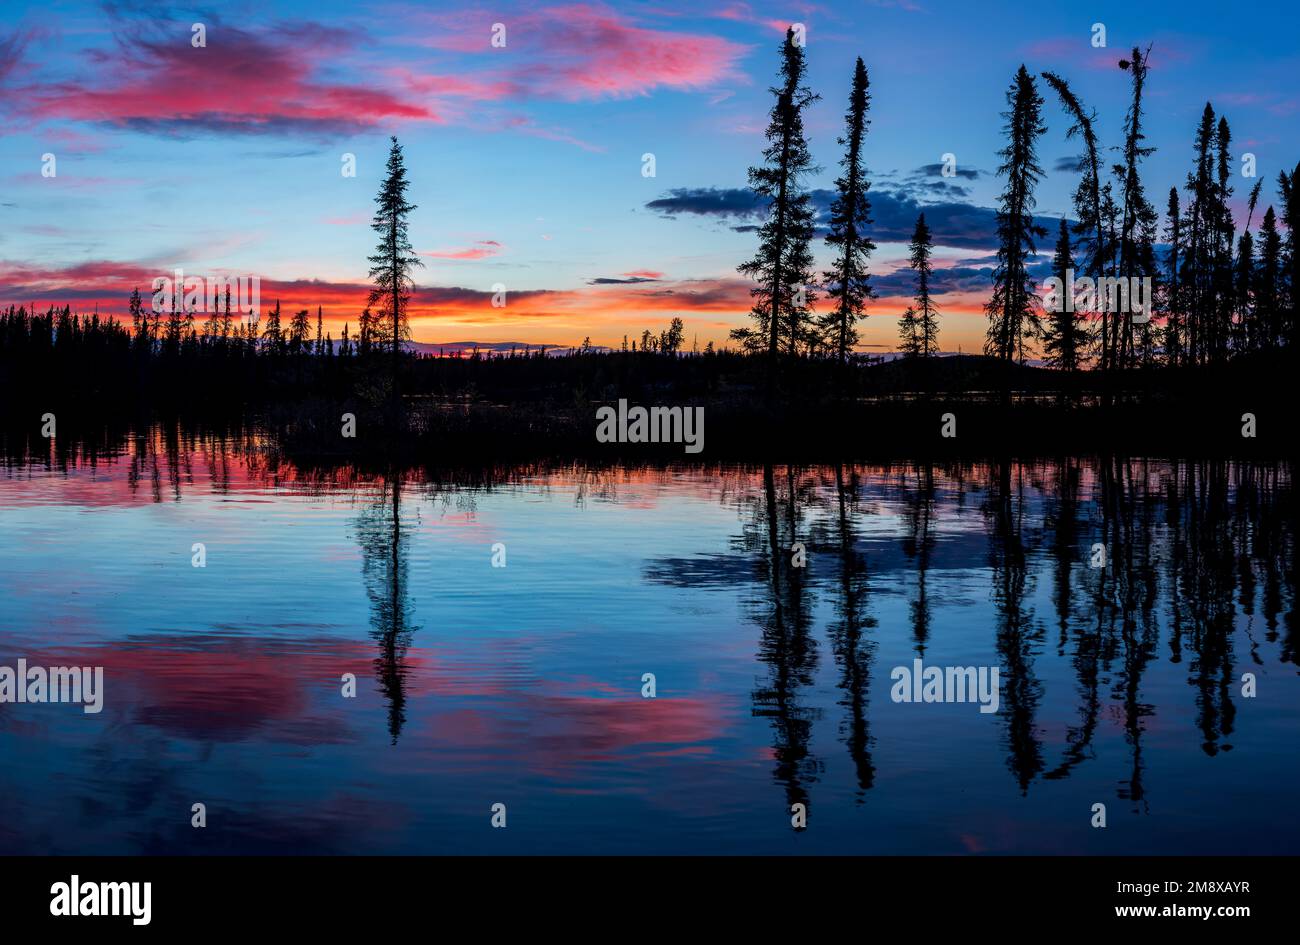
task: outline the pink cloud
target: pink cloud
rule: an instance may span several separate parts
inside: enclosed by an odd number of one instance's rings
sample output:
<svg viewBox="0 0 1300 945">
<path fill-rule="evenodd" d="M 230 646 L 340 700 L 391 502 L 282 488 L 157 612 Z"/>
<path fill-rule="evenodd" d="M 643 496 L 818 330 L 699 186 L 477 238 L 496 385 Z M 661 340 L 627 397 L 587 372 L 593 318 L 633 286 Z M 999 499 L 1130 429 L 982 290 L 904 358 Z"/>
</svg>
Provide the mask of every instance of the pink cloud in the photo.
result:
<svg viewBox="0 0 1300 945">
<path fill-rule="evenodd" d="M 642 95 L 655 85 L 681 89 L 705 87 L 734 76 L 735 65 L 746 49 L 723 38 L 634 27 L 622 16 L 597 6 L 574 5 L 546 10 L 548 26 L 541 33 L 541 49 L 546 53 L 548 62 L 558 60 L 560 64 L 542 67 L 540 86 L 563 98 Z"/>
<path fill-rule="evenodd" d="M 325 133 L 369 128 L 390 120 L 441 121 L 441 117 L 429 106 L 381 88 L 323 82 L 316 77 L 318 63 L 334 58 L 346 40 L 335 31 L 310 25 L 280 29 L 272 40 L 221 22 L 210 27 L 208 46 L 199 49 L 167 39 L 138 38 L 121 41 L 116 55 L 94 52 L 87 57 L 97 72 L 94 82 L 72 80 L 27 87 L 16 98 L 33 118 L 93 121 L 143 130 L 200 129 L 234 132 L 304 130 Z"/>
<path fill-rule="evenodd" d="M 497 127 L 598 152 L 604 148 L 525 114 L 495 112 L 492 104 L 540 99 L 573 101 L 646 95 L 657 89 L 701 90 L 742 75 L 736 69 L 749 48 L 718 36 L 655 28 L 603 5 L 579 3 L 501 14 L 407 11 L 404 41 L 453 51 L 435 70 L 425 71 L 410 61 L 348 71 L 371 78 L 346 85 L 330 78 L 330 69 L 365 61 L 366 35 L 313 24 L 280 24 L 272 32 L 239 28 L 223 22 L 209 23 L 207 47 L 195 48 L 146 20 L 113 14 L 118 48 L 86 50 L 79 60 L 95 73 L 14 88 L 6 106 L 33 121 L 80 121 L 147 132 L 292 133 L 329 137 L 410 122 Z M 503 50 L 491 47 L 491 25 L 500 16 L 508 20 L 509 46 Z"/>
<path fill-rule="evenodd" d="M 421 254 L 427 257 L 457 260 L 476 260 L 497 255 L 503 248 L 499 242 L 494 240 L 482 240 L 467 248 L 425 252 Z"/>
<path fill-rule="evenodd" d="M 708 87 L 737 76 L 737 64 L 748 48 L 720 37 L 643 27 L 622 13 L 598 4 L 568 4 L 495 17 L 473 10 L 453 14 L 415 13 L 428 32 L 415 41 L 423 45 L 464 53 L 477 53 L 481 63 L 500 64 L 499 84 L 487 83 L 486 89 L 510 89 L 514 95 L 572 100 L 627 97 L 646 94 L 656 88 L 687 90 Z M 504 18 L 508 46 L 494 49 L 490 43 L 492 22 Z"/>
<path fill-rule="evenodd" d="M 405 67 L 392 67 L 385 72 L 421 96 L 429 96 L 439 99 L 462 99 L 472 101 L 488 101 L 504 99 L 516 94 L 518 90 L 512 81 L 506 78 L 492 79 L 478 79 L 467 76 L 452 76 L 437 74 L 422 74 Z"/>
<path fill-rule="evenodd" d="M 794 21 L 790 21 L 763 17 L 756 14 L 748 3 L 736 2 L 730 4 L 712 15 L 718 18 L 738 22 L 743 22 L 763 26 L 783 36 Z"/>
</svg>

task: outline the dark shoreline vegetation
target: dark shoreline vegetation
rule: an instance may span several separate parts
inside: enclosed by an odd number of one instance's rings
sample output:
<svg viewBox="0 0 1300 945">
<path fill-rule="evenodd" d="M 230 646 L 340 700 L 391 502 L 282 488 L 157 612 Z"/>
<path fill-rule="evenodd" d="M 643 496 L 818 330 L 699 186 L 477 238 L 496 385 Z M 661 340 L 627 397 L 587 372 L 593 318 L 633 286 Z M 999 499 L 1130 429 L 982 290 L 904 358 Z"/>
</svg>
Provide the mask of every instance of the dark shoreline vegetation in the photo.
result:
<svg viewBox="0 0 1300 945">
<path fill-rule="evenodd" d="M 764 360 L 729 351 L 692 353 L 654 351 L 442 357 L 404 352 L 398 360 L 376 347 L 346 357 L 318 352 L 313 343 L 289 344 L 281 351 L 227 337 L 194 335 L 177 345 L 156 345 L 112 322 L 52 312 L 35 318 L 12 311 L 0 314 L 0 397 L 6 406 L 0 432 L 6 456 L 43 455 L 51 448 L 41 435 L 44 415 L 53 413 L 60 442 L 122 436 L 161 419 L 224 429 L 257 428 L 291 454 L 322 463 L 414 464 L 572 456 L 632 462 L 644 459 L 845 459 L 890 456 L 1044 455 L 1078 451 L 1261 456 L 1290 454 L 1299 440 L 1293 410 L 1295 365 L 1291 349 L 1257 352 L 1216 364 L 1103 372 L 1038 368 L 981 356 L 903 359 L 879 363 L 781 359 L 782 397 L 768 401 Z M 601 444 L 595 438 L 597 408 L 623 398 L 632 404 L 704 407 L 704 453 L 692 458 L 680 444 Z M 343 414 L 356 416 L 356 437 L 342 436 Z M 954 415 L 956 436 L 942 436 L 942 416 Z M 1255 437 L 1242 436 L 1244 413 L 1255 417 Z"/>
<path fill-rule="evenodd" d="M 99 354 L 67 362 L 49 349 L 6 362 L 0 374 L 0 396 L 6 405 L 0 437 L 6 457 L 45 456 L 52 446 L 42 433 L 44 415 L 55 414 L 55 450 L 76 442 L 111 442 L 158 421 L 221 430 L 256 429 L 289 455 L 324 464 L 452 465 L 506 459 L 579 457 L 610 462 L 752 460 L 791 456 L 801 460 L 917 456 L 1040 456 L 1066 452 L 1192 455 L 1281 456 L 1294 454 L 1300 430 L 1294 415 L 1294 363 L 1288 352 L 1263 353 L 1217 365 L 1153 371 L 1071 372 L 1005 364 L 984 356 L 956 356 L 913 363 L 852 364 L 843 370 L 801 360 L 783 365 L 783 376 L 799 394 L 770 404 L 764 399 L 765 367 L 759 360 L 731 352 L 672 357 L 650 353 L 579 353 L 566 357 L 441 358 L 403 355 L 398 380 L 403 397 L 394 408 L 390 359 L 247 356 L 200 351 L 168 357 Z M 704 407 L 704 453 L 689 456 L 680 443 L 608 444 L 596 442 L 596 409 L 624 398 L 631 404 Z M 343 414 L 356 416 L 356 437 L 342 436 Z M 954 416 L 956 436 L 942 436 L 942 417 Z M 1243 414 L 1254 415 L 1255 436 L 1243 436 Z M 1009 370 L 1016 390 L 1008 398 L 1002 386 Z"/>
<path fill-rule="evenodd" d="M 411 358 L 403 362 L 401 432 L 394 433 L 383 378 L 367 377 L 365 366 L 312 363 L 264 378 L 256 370 L 235 387 L 205 382 L 203 370 L 177 371 L 174 385 L 129 390 L 45 383 L 0 391 L 7 406 L 0 430 L 0 452 L 9 458 L 59 456 L 88 443 L 107 446 L 155 423 L 229 431 L 256 431 L 293 459 L 313 464 L 448 466 L 505 460 L 583 458 L 606 462 L 752 460 L 789 456 L 802 460 L 886 457 L 1031 456 L 1125 452 L 1135 455 L 1276 457 L 1294 455 L 1299 433 L 1288 361 L 1264 358 L 1165 375 L 1157 385 L 1143 372 L 1115 376 L 1102 388 L 1096 375 L 1019 368 L 1018 392 L 1007 405 L 995 382 L 999 366 L 980 356 L 935 360 L 932 385 L 919 393 L 891 363 L 853 369 L 853 395 L 846 398 L 836 381 L 808 369 L 807 396 L 768 407 L 762 400 L 762 369 L 737 354 L 668 361 L 654 356 L 601 354 L 523 363 Z M 686 454 L 681 444 L 603 444 L 595 441 L 596 409 L 623 397 L 634 403 L 703 405 L 705 412 L 705 450 L 699 457 Z M 46 412 L 55 414 L 58 429 L 52 443 L 40 434 Z M 357 437 L 340 435 L 344 413 L 356 415 Z M 940 435 L 945 412 L 956 417 L 956 437 Z M 1241 435 L 1246 412 L 1255 416 L 1256 436 Z"/>
<path fill-rule="evenodd" d="M 209 298 L 203 315 L 181 285 L 165 306 L 132 293 L 129 328 L 116 319 L 16 306 L 0 313 L 0 435 L 5 456 L 43 455 L 47 415 L 57 418 L 55 439 L 116 438 L 160 421 L 257 429 L 289 454 L 314 462 L 397 466 L 570 456 L 613 461 L 896 458 L 1075 454 L 1282 456 L 1294 452 L 1299 251 L 1300 167 L 1277 174 L 1280 213 L 1266 207 L 1257 251 L 1251 229 L 1264 181 L 1254 183 L 1240 235 L 1230 206 L 1235 172 L 1231 129 L 1207 102 L 1197 130 L 1184 203 L 1171 187 L 1162 244 L 1156 244 L 1159 216 L 1146 195 L 1139 170 L 1151 152 L 1141 128 L 1151 47 L 1116 62 L 1132 84 L 1119 161 L 1107 170 L 1091 112 L 1059 74 L 1041 74 L 1071 122 L 1064 135 L 1083 146 L 1073 220 L 1060 219 L 1049 273 L 1066 287 L 1076 278 L 1103 282 L 1150 284 L 1141 314 L 1119 292 L 1089 313 L 1039 298 L 1034 271 L 1047 257 L 1035 245 L 1049 231 L 1034 219 L 1038 140 L 1047 132 L 1038 80 L 1021 65 L 1007 91 L 996 253 L 983 354 L 940 356 L 932 248 L 944 243 L 919 214 L 910 251 L 916 299 L 900 320 L 900 358 L 886 363 L 859 355 L 857 324 L 870 313 L 870 186 L 863 151 L 870 107 L 869 76 L 860 58 L 852 76 L 836 193 L 827 220 L 818 222 L 806 181 L 815 169 L 804 131 L 803 111 L 820 97 L 805 86 L 805 50 L 788 31 L 760 164 L 749 169 L 750 189 L 767 204 L 757 254 L 737 268 L 754 281 L 753 325 L 731 331 L 740 349 L 686 349 L 682 319 L 613 350 L 593 347 L 448 357 L 421 355 L 407 347 L 413 270 L 423 264 L 408 240 L 407 170 L 397 138 L 392 143 L 372 225 L 380 240 L 369 262 L 373 290 L 351 336 L 346 324 L 338 344 L 306 307 L 281 320 L 280 302 L 259 313 L 232 310 L 230 296 Z M 677 443 L 599 443 L 596 410 L 623 400 L 631 405 L 704 410 L 704 452 L 695 459 Z M 814 273 L 811 243 L 823 223 L 833 269 Z M 1031 346 L 1040 345 L 1046 368 L 1027 363 Z M 345 414 L 355 418 L 355 436 L 343 435 Z M 818 291 L 832 304 L 816 312 Z"/>
</svg>

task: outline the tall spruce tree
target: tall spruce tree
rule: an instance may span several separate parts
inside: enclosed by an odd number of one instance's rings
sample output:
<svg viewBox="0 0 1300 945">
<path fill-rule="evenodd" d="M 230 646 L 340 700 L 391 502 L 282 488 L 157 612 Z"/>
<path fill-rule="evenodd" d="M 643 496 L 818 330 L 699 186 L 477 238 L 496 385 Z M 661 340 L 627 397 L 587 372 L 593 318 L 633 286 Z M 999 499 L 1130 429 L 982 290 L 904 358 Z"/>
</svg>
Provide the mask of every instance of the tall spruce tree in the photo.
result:
<svg viewBox="0 0 1300 945">
<path fill-rule="evenodd" d="M 281 354 L 285 347 L 285 340 L 281 325 L 281 312 L 280 303 L 278 298 L 274 307 L 268 314 L 266 326 L 262 334 L 265 349 L 272 354 Z"/>
<path fill-rule="evenodd" d="M 408 215 L 417 207 L 407 202 L 406 192 L 409 185 L 400 144 L 393 135 L 386 170 L 386 176 L 375 199 L 377 206 L 371 227 L 380 237 L 375 253 L 368 258 L 371 265 L 369 276 L 375 282 L 369 296 L 368 306 L 376 309 L 372 316 L 379 340 L 388 346 L 392 357 L 392 397 L 397 398 L 397 375 L 402 342 L 410 336 L 406 310 L 414 284 L 411 274 L 414 267 L 424 265 L 414 253 L 408 237 Z"/>
<path fill-rule="evenodd" d="M 1273 207 L 1269 206 L 1265 212 L 1260 230 L 1261 243 L 1259 267 L 1255 288 L 1256 316 L 1259 327 L 1260 347 L 1272 349 L 1282 344 L 1284 317 L 1283 310 L 1282 261 L 1282 241 L 1277 225 Z"/>
<path fill-rule="evenodd" d="M 866 116 L 870 102 L 868 73 L 860 56 L 856 63 L 845 121 L 845 135 L 837 140 L 846 150 L 840 163 L 843 172 L 836 182 L 837 195 L 830 208 L 829 232 L 825 241 L 836 250 L 834 268 L 825 273 L 828 295 L 836 305 L 821 318 L 822 331 L 842 365 L 859 338 L 854 324 L 862 317 L 864 304 L 873 296 L 866 264 L 875 245 L 865 233 L 871 222 L 868 192 L 870 186 L 862 158 L 862 143 L 869 121 Z"/>
<path fill-rule="evenodd" d="M 931 258 L 933 245 L 932 234 L 925 220 L 925 214 L 920 213 L 910 242 L 909 263 L 916 276 L 915 311 L 917 342 L 917 355 L 928 357 L 937 353 L 938 313 L 933 302 L 930 285 L 933 269 Z"/>
<path fill-rule="evenodd" d="M 1235 226 L 1229 202 L 1234 189 L 1228 185 L 1232 174 L 1230 149 L 1231 133 L 1227 119 L 1221 116 L 1216 127 L 1215 144 L 1216 179 L 1214 185 L 1214 217 L 1211 282 L 1213 302 L 1209 315 L 1211 328 L 1209 354 L 1213 360 L 1220 361 L 1228 356 L 1235 302 L 1233 263 L 1233 249 Z"/>
<path fill-rule="evenodd" d="M 1182 287 L 1180 264 L 1184 241 L 1178 191 L 1177 187 L 1171 187 L 1168 200 L 1165 239 L 1167 246 L 1168 274 L 1161 287 L 1162 303 L 1166 316 L 1163 332 L 1163 345 L 1166 365 L 1177 367 L 1182 357 L 1184 341 L 1184 316 L 1185 294 Z"/>
<path fill-rule="evenodd" d="M 735 328 L 730 335 L 750 351 L 767 350 L 769 362 L 769 393 L 775 386 L 777 360 L 782 340 L 791 354 L 810 341 L 808 320 L 813 294 L 808 287 L 813 279 L 813 259 L 810 246 L 814 233 L 814 215 L 805 179 L 816 171 L 804 135 L 803 112 L 819 98 L 804 85 L 806 66 L 804 51 L 793 29 L 788 29 L 782 49 L 781 85 L 769 89 L 776 99 L 765 135 L 769 145 L 763 151 L 764 164 L 749 168 L 749 182 L 753 191 L 768 202 L 767 220 L 760 228 L 760 247 L 755 257 L 737 269 L 759 283 L 750 292 L 756 300 L 752 312 L 757 328 Z"/>
<path fill-rule="evenodd" d="M 1204 359 L 1208 329 L 1207 312 L 1213 308 L 1211 279 L 1214 259 L 1212 235 L 1216 227 L 1215 188 L 1213 174 L 1213 153 L 1216 115 L 1208 101 L 1204 108 L 1194 144 L 1195 168 L 1188 176 L 1185 190 L 1189 192 L 1187 231 L 1187 251 L 1183 259 L 1184 273 L 1182 281 L 1186 291 L 1187 307 L 1187 356 L 1190 363 L 1199 365 Z"/>
<path fill-rule="evenodd" d="M 1036 252 L 1034 237 L 1045 235 L 1045 231 L 1034 223 L 1032 212 L 1035 206 L 1034 188 L 1044 175 L 1037 157 L 1037 139 L 1047 130 L 1040 115 L 1043 102 L 1033 78 L 1022 64 L 1018 70 L 1006 94 L 1009 110 L 1005 112 L 1007 144 L 999 153 L 1003 160 L 997 172 L 1006 179 L 997 214 L 998 249 L 993 293 L 985 308 L 989 321 L 985 352 L 1007 362 L 1023 358 L 1025 340 L 1038 332 L 1039 320 L 1035 307 L 1037 300 L 1028 272 L 1028 261 Z"/>
<path fill-rule="evenodd" d="M 1154 238 L 1157 214 L 1146 197 L 1140 176 L 1140 162 L 1156 150 L 1143 145 L 1142 99 L 1148 67 L 1149 46 L 1145 53 L 1138 47 L 1132 47 L 1132 60 L 1119 60 L 1120 68 L 1129 72 L 1132 80 L 1130 105 L 1126 114 L 1122 163 L 1115 165 L 1114 171 L 1120 185 L 1122 207 L 1118 275 L 1125 280 L 1155 277 Z M 1132 310 L 1111 313 L 1112 320 L 1118 327 L 1115 339 L 1115 366 L 1126 366 L 1135 360 Z M 1150 322 L 1148 318 L 1143 327 L 1148 357 L 1150 353 Z"/>
<path fill-rule="evenodd" d="M 1287 290 L 1284 316 L 1279 321 L 1279 343 L 1296 344 L 1296 333 L 1300 326 L 1300 237 L 1297 232 L 1300 228 L 1300 163 L 1290 172 L 1280 172 L 1279 177 L 1280 195 L 1282 199 L 1282 220 L 1287 229 L 1285 269 Z"/>
</svg>

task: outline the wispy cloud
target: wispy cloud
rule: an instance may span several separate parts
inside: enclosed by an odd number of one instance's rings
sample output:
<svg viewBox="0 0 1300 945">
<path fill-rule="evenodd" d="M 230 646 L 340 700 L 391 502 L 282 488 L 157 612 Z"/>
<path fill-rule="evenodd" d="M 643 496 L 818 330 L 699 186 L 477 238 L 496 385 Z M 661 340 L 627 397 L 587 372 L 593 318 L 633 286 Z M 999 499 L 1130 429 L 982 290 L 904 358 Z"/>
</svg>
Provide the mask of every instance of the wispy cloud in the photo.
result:
<svg viewBox="0 0 1300 945">
<path fill-rule="evenodd" d="M 461 248 L 425 252 L 420 254 L 428 257 L 455 260 L 474 260 L 491 257 L 499 254 L 503 248 L 500 242 L 493 240 L 476 241 L 472 246 Z"/>
</svg>

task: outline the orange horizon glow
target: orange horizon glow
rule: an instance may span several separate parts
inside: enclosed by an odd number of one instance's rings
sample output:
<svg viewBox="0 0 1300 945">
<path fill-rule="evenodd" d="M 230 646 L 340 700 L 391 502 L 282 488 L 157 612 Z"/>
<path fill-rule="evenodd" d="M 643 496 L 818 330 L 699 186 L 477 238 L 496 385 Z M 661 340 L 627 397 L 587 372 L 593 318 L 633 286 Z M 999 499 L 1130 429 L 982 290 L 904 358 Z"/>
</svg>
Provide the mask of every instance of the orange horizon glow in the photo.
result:
<svg viewBox="0 0 1300 945">
<path fill-rule="evenodd" d="M 575 289 L 506 290 L 503 306 L 495 306 L 489 289 L 419 286 L 412 292 L 408 312 L 411 340 L 428 344 L 474 342 L 577 348 L 587 338 L 593 345 L 619 349 L 625 337 L 637 341 L 645 329 L 658 334 L 674 316 L 683 318 L 687 349 L 732 346 L 728 332 L 749 323 L 752 282 L 740 277 L 666 281 L 658 271 L 640 270 L 632 273 L 654 281 L 630 284 L 587 286 Z M 130 292 L 139 287 L 147 309 L 152 303 L 151 286 L 160 276 L 158 268 L 102 260 L 54 270 L 0 262 L 0 279 L 9 303 L 44 312 L 50 306 L 126 321 Z M 320 311 L 324 329 L 337 343 L 346 324 L 352 338 L 370 290 L 367 283 L 318 279 L 285 280 L 261 278 L 261 317 L 279 302 L 283 322 L 298 310 Z M 937 296 L 941 351 L 982 351 L 986 322 L 981 295 L 965 292 Z M 911 298 L 886 295 L 872 300 L 858 324 L 861 351 L 888 352 L 897 350 L 898 320 Z M 209 312 L 195 312 L 196 328 L 200 329 Z"/>
</svg>

